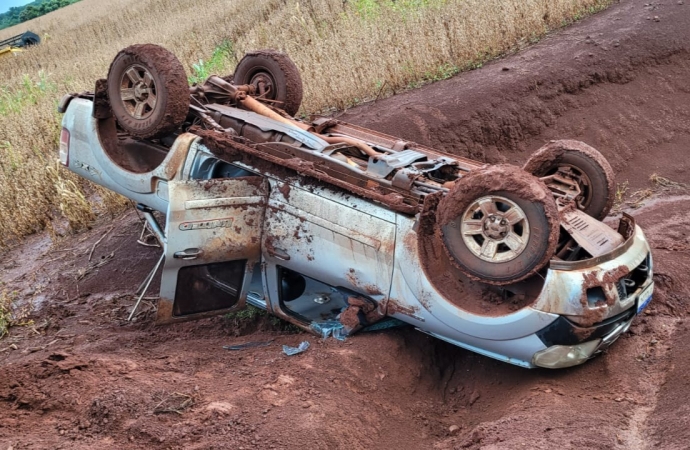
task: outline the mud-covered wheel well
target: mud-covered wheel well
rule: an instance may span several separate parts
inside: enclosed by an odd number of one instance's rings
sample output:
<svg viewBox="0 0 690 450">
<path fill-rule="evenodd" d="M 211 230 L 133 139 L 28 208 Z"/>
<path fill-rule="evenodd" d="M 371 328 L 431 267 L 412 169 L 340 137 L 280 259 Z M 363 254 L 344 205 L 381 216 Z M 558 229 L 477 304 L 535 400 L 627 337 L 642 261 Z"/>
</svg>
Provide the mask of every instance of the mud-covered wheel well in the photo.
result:
<svg viewBox="0 0 690 450">
<path fill-rule="evenodd" d="M 461 309 L 474 314 L 489 316 L 498 316 L 510 314 L 533 304 L 542 289 L 544 282 L 544 278 L 538 274 L 520 282 L 501 286 L 491 285 L 472 280 L 460 271 L 450 260 L 445 250 L 441 235 L 436 224 L 436 213 L 441 196 L 433 195 L 427 197 L 420 218 L 417 233 L 417 242 L 420 264 L 427 277 L 445 300 Z"/>
<path fill-rule="evenodd" d="M 169 149 L 162 142 L 170 143 L 174 141 L 175 135 L 161 139 L 160 143 L 132 138 L 127 134 L 119 131 L 114 117 L 98 120 L 97 130 L 100 143 L 106 154 L 117 166 L 128 171 L 136 173 L 144 173 L 152 171 L 162 163 L 166 156 Z"/>
</svg>

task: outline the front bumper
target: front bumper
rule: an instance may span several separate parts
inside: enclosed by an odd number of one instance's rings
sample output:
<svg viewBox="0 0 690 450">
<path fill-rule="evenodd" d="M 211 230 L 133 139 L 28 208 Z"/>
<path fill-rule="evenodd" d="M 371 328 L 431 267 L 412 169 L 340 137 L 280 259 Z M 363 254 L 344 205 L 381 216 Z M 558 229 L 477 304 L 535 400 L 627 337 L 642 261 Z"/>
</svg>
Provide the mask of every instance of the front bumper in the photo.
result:
<svg viewBox="0 0 690 450">
<path fill-rule="evenodd" d="M 584 342 L 568 344 L 562 344 L 550 345 L 547 349 L 535 353 L 531 363 L 538 367 L 543 367 L 549 369 L 559 369 L 574 366 L 581 364 L 597 354 L 605 350 L 630 328 L 635 314 L 630 314 L 629 318 L 599 327 L 595 327 L 590 330 L 584 329 L 586 333 L 591 331 L 592 335 Z M 593 339 L 594 335 L 601 335 L 601 337 Z M 602 335 L 606 330 L 608 333 Z"/>
<path fill-rule="evenodd" d="M 534 366 L 549 368 L 563 368 L 580 364 L 605 350 L 630 328 L 633 320 L 650 303 L 653 293 L 654 283 L 650 281 L 647 285 L 643 286 L 636 295 L 634 307 L 622 313 L 607 319 L 590 327 L 582 327 L 563 316 L 536 334 L 547 348 L 536 353 L 531 361 Z"/>
<path fill-rule="evenodd" d="M 532 305 L 504 315 L 486 315 L 466 310 L 440 292 L 424 272 L 420 273 L 418 262 L 421 258 L 413 220 L 398 215 L 399 241 L 406 243 L 397 247 L 390 298 L 405 303 L 400 299 L 425 299 L 417 303 L 407 301 L 405 309 L 400 308 L 388 314 L 416 327 L 421 331 L 460 347 L 506 362 L 528 368 L 548 366 L 539 355 L 545 352 L 557 352 L 551 347 L 583 346 L 574 363 L 567 364 L 569 351 L 561 350 L 552 367 L 564 367 L 581 363 L 609 345 L 626 330 L 637 311 L 636 305 L 641 292 L 652 283 L 650 248 L 641 229 L 635 225 L 632 219 L 627 220 L 629 232 L 621 233 L 626 239 L 625 243 L 608 254 L 589 260 L 552 262 L 538 288 L 538 294 Z M 624 284 L 630 273 L 635 273 L 635 284 Z M 540 338 L 551 328 L 557 331 L 547 339 Z M 551 324 L 562 320 L 560 327 Z"/>
<path fill-rule="evenodd" d="M 558 319 L 536 333 L 546 348 L 533 354 L 532 364 L 539 367 L 556 368 L 573 366 L 581 363 L 607 348 L 628 330 L 635 316 L 643 310 L 651 300 L 654 286 L 653 282 L 652 259 L 649 246 L 640 228 L 635 225 L 632 218 L 628 218 L 632 232 L 623 247 L 607 258 L 601 258 L 589 267 L 584 267 L 584 261 L 573 267 L 561 266 L 549 271 L 541 298 L 532 308 L 559 314 Z M 560 295 L 555 295 L 554 288 L 560 290 Z"/>
<path fill-rule="evenodd" d="M 547 273 L 543 289 L 532 308 L 544 312 L 565 316 L 571 321 L 583 327 L 588 327 L 620 314 L 634 307 L 638 296 L 642 290 L 652 283 L 652 261 L 649 245 L 641 229 L 635 225 L 632 234 L 619 251 L 596 260 L 585 260 L 572 263 L 553 262 Z"/>
</svg>

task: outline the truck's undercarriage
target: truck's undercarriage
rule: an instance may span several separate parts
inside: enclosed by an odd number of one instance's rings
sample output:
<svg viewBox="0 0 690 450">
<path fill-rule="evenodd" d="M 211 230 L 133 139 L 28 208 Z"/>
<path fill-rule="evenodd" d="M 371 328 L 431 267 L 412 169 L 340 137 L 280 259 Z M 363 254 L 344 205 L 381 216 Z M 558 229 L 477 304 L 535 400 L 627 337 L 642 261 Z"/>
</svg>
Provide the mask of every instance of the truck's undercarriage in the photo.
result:
<svg viewBox="0 0 690 450">
<path fill-rule="evenodd" d="M 263 51 L 248 55 L 239 65 L 234 77 L 211 76 L 202 84 L 187 87 L 185 80 L 165 72 L 156 61 L 163 60 L 174 68 L 171 54 L 157 46 L 143 45 L 123 50 L 113 63 L 108 80 L 98 80 L 94 94 L 82 94 L 94 99 L 94 115 L 99 121 L 101 141 L 114 162 L 138 174 L 156 168 L 179 133 L 190 132 L 203 138 L 205 144 L 220 158 L 229 162 L 244 161 L 267 172 L 291 171 L 379 203 L 395 211 L 412 215 L 423 212 L 425 205 L 434 205 L 436 225 L 452 262 L 470 278 L 497 285 L 518 282 L 540 271 L 550 260 L 568 262 L 600 257 L 618 248 L 629 236 L 624 233 L 631 227 L 621 226 L 622 235 L 600 221 L 610 210 L 613 198 L 613 176 L 609 165 L 596 150 L 578 141 L 554 141 L 540 149 L 522 169 L 512 166 L 491 166 L 326 117 L 312 117 L 308 122 L 291 117 L 284 109 L 296 112 L 302 99 L 298 70 L 284 54 Z M 424 201 L 435 196 L 439 201 Z"/>
</svg>

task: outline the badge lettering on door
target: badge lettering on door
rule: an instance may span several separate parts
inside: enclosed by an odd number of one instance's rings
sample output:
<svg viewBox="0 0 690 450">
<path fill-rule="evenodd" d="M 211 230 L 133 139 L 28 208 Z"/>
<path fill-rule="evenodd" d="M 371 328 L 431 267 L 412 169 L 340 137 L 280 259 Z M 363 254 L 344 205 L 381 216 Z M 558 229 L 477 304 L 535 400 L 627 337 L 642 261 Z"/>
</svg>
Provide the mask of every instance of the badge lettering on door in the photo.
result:
<svg viewBox="0 0 690 450">
<path fill-rule="evenodd" d="M 183 231 L 197 230 L 202 229 L 208 229 L 219 228 L 223 227 L 228 228 L 232 226 L 234 219 L 232 218 L 223 218 L 225 219 L 220 219 L 205 221 L 184 222 L 179 224 L 179 229 Z"/>
</svg>

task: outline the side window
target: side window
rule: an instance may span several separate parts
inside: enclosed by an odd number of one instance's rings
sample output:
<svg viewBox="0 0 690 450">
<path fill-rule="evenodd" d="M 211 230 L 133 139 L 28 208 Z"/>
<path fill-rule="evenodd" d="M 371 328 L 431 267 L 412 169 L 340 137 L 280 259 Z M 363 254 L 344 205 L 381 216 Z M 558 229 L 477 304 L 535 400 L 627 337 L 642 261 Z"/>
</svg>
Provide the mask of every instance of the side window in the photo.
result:
<svg viewBox="0 0 690 450">
<path fill-rule="evenodd" d="M 233 178 L 254 176 L 255 174 L 237 166 L 222 161 L 218 161 L 214 165 L 209 178 Z"/>
<path fill-rule="evenodd" d="M 184 267 L 179 270 L 177 281 L 176 294 L 173 309 L 173 316 L 177 317 L 205 312 L 230 308 L 238 301 L 242 286 L 247 260 L 239 260 Z"/>
<path fill-rule="evenodd" d="M 195 159 L 191 171 L 190 178 L 200 180 L 207 179 L 230 178 L 248 177 L 257 175 L 238 166 L 218 159 L 210 156 L 204 153 L 200 153 Z"/>
</svg>

